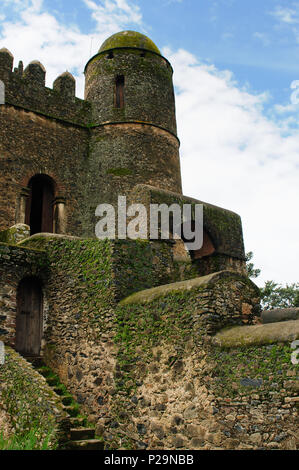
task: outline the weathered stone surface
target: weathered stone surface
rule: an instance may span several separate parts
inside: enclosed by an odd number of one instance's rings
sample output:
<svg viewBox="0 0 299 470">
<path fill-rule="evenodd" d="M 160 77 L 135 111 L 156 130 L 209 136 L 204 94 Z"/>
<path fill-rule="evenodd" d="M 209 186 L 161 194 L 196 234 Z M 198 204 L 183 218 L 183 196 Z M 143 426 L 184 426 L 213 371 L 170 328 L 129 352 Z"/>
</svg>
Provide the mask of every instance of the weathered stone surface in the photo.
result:
<svg viewBox="0 0 299 470">
<path fill-rule="evenodd" d="M 295 320 L 299 319 L 299 308 L 279 308 L 281 309 L 264 310 L 262 311 L 261 318 L 262 323 L 266 324 L 267 323 L 271 323 L 284 321 Z"/>
<path fill-rule="evenodd" d="M 299 321 L 297 320 L 259 325 L 236 327 L 217 333 L 213 340 L 213 344 L 223 347 L 233 347 L 257 345 L 269 344 L 277 342 L 290 342 L 299 338 Z"/>
<path fill-rule="evenodd" d="M 60 441 L 65 440 L 69 429 L 69 422 L 67 414 L 58 396 L 47 383 L 44 377 L 35 370 L 32 365 L 16 352 L 10 348 L 6 346 L 5 351 L 5 363 L 0 366 L 0 414 L 4 412 L 10 417 L 8 425 L 9 438 L 13 434 L 21 435 L 27 433 L 28 429 L 38 427 L 40 434 L 40 443 L 49 438 L 49 448 L 55 448 Z"/>
</svg>

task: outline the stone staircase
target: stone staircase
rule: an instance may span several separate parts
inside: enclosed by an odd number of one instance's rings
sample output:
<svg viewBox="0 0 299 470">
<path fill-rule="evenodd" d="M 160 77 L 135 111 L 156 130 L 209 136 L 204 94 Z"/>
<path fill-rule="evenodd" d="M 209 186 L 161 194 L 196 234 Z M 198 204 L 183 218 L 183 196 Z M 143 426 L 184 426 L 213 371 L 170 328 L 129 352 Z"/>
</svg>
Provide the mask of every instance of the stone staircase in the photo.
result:
<svg viewBox="0 0 299 470">
<path fill-rule="evenodd" d="M 69 417 L 69 431 L 67 435 L 67 440 L 60 445 L 59 450 L 104 450 L 104 442 L 100 439 L 96 438 L 95 434 L 95 430 L 92 426 L 88 425 L 86 417 L 80 415 L 80 410 L 78 405 L 70 393 L 66 389 L 64 385 L 60 383 L 59 377 L 48 367 L 44 363 L 41 357 L 26 357 L 27 360 L 32 363 L 37 372 L 44 376 L 48 384 L 53 390 L 59 396 L 64 408 Z"/>
</svg>

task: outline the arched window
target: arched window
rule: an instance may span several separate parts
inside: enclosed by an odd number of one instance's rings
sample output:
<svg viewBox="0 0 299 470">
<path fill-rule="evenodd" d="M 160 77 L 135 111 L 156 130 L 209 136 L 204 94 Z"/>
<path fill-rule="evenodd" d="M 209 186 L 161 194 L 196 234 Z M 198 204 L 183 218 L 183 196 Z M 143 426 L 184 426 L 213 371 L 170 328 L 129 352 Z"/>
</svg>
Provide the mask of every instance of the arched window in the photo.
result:
<svg viewBox="0 0 299 470">
<path fill-rule="evenodd" d="M 212 255 L 216 250 L 214 243 L 211 237 L 205 228 L 203 228 L 203 243 L 201 248 L 197 250 L 190 250 L 190 255 L 192 260 L 197 260 L 204 257 Z M 185 243 L 188 250 L 188 243 L 192 242 L 195 240 L 185 240 L 184 237 L 183 232 L 183 228 L 182 231 L 182 239 Z M 194 231 L 195 227 L 194 221 L 191 221 L 191 227 L 192 231 Z"/>
<path fill-rule="evenodd" d="M 124 106 L 124 93 L 125 79 L 123 75 L 120 75 L 116 77 L 115 86 L 115 107 L 118 108 L 123 108 Z"/>
<path fill-rule="evenodd" d="M 41 284 L 38 278 L 34 277 L 25 277 L 19 284 L 17 294 L 17 305 L 16 328 L 15 349 L 22 354 L 29 356 L 36 356 L 40 354 L 41 341 L 42 335 L 43 300 L 43 296 Z"/>
<path fill-rule="evenodd" d="M 203 230 L 203 243 L 202 247 L 198 250 L 194 250 L 194 251 L 191 255 L 194 260 L 199 259 L 203 257 L 212 255 L 216 250 L 213 242 L 210 236 L 206 230 Z"/>
<path fill-rule="evenodd" d="M 55 194 L 55 185 L 53 180 L 48 175 L 37 175 L 32 177 L 28 186 L 30 193 L 27 201 L 25 223 L 30 226 L 30 234 L 32 235 L 36 233 L 46 232 L 53 233 L 53 205 Z"/>
</svg>

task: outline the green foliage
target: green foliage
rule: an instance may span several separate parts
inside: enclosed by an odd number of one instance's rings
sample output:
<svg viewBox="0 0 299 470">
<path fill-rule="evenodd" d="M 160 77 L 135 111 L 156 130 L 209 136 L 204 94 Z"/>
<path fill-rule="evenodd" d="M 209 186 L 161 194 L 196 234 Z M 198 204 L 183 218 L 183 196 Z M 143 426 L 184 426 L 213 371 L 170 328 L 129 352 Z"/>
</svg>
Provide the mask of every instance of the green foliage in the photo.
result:
<svg viewBox="0 0 299 470">
<path fill-rule="evenodd" d="M 260 293 L 262 305 L 264 309 L 284 308 L 295 307 L 299 307 L 299 283 L 287 284 L 284 286 L 275 282 L 271 280 L 270 281 L 266 281 L 264 287 L 260 288 Z M 255 268 L 253 263 L 249 262 L 253 259 L 253 252 L 248 252 L 246 255 L 246 262 L 248 274 L 249 278 L 256 278 L 261 274 L 261 270 Z"/>
<path fill-rule="evenodd" d="M 289 285 L 283 286 L 272 281 L 266 281 L 265 286 L 260 289 L 261 293 L 261 298 L 262 304 L 264 309 L 282 308 L 295 307 L 299 307 L 299 283 L 294 283 Z"/>
<path fill-rule="evenodd" d="M 115 176 L 125 176 L 132 175 L 133 173 L 133 171 L 127 168 L 112 168 L 107 170 L 107 174 L 111 174 Z"/>
<path fill-rule="evenodd" d="M 53 447 L 50 443 L 51 438 L 54 433 L 54 428 L 48 432 L 46 436 L 42 438 L 40 436 L 40 429 L 37 427 L 31 429 L 26 433 L 22 435 L 15 434 L 11 437 L 5 438 L 3 434 L 4 433 L 0 433 L 0 450 L 53 450 Z"/>
<path fill-rule="evenodd" d="M 56 410 L 60 409 L 63 414 L 62 407 L 54 392 L 44 386 L 44 384 L 35 371 L 25 364 L 20 357 L 10 348 L 6 347 L 6 357 L 5 364 L 0 367 L 0 400 L 2 406 L 10 417 L 10 424 L 14 433 L 13 441 L 4 445 L 28 446 L 33 445 L 37 446 L 48 445 L 54 448 L 57 444 L 58 435 Z"/>
<path fill-rule="evenodd" d="M 246 259 L 246 264 L 249 278 L 256 278 L 260 275 L 261 271 L 262 270 L 254 268 L 254 264 L 250 262 L 252 260 L 253 256 L 253 252 L 248 252 L 245 257 Z"/>
<path fill-rule="evenodd" d="M 298 365 L 291 364 L 291 358 L 292 350 L 289 344 L 274 344 L 276 345 L 257 346 L 225 350 L 218 348 L 214 348 L 210 351 L 211 357 L 214 361 L 215 367 L 212 375 L 216 378 L 215 385 L 218 393 L 225 397 L 237 399 L 242 395 L 249 395 L 258 393 L 265 398 L 271 398 L 271 393 L 273 390 L 273 384 L 276 384 L 274 390 L 280 390 L 284 388 L 285 384 L 289 379 L 289 371 L 298 370 Z M 242 385 L 241 381 L 246 378 L 255 379 L 260 381 L 260 386 L 256 388 Z"/>
</svg>

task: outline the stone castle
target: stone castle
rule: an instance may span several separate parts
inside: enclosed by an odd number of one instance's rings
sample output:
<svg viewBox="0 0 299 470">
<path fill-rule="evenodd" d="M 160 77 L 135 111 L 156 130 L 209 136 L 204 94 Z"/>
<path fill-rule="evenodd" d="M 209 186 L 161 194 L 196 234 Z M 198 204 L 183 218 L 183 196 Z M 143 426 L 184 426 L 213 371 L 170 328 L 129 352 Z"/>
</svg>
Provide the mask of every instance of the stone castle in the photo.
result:
<svg viewBox="0 0 299 470">
<path fill-rule="evenodd" d="M 294 448 L 294 438 L 285 431 L 295 419 L 293 393 L 279 394 L 274 405 L 268 403 L 269 385 L 265 379 L 255 382 L 261 390 L 240 385 L 237 378 L 235 387 L 219 388 L 225 368 L 217 369 L 224 357 L 227 365 L 243 343 L 232 343 L 233 351 L 222 349 L 221 330 L 230 327 L 241 328 L 251 338 L 253 328 L 257 328 L 260 314 L 259 290 L 247 277 L 241 220 L 236 213 L 182 195 L 179 152 L 171 65 L 151 40 L 140 33 L 125 31 L 109 37 L 85 66 L 85 100 L 75 97 L 75 78 L 66 71 L 55 80 L 52 89 L 45 87 L 46 72 L 41 62 L 33 61 L 23 70 L 22 62 L 13 70 L 13 55 L 6 49 L 0 49 L 0 80 L 5 84 L 5 104 L 0 105 L 0 340 L 26 358 L 42 357 L 72 394 L 111 448 L 279 448 L 281 441 L 288 448 Z M 128 202 L 142 203 L 149 209 L 149 204 L 204 204 L 204 234 L 202 249 L 188 252 L 183 240 L 99 240 L 95 237 L 96 207 L 103 202 L 117 205 L 118 195 L 126 196 Z M 253 340 L 245 347 L 252 348 L 251 355 L 264 361 L 269 351 L 260 339 L 259 348 Z M 284 411 L 278 427 L 271 421 L 274 407 Z M 254 400 L 257 404 L 257 425 L 253 414 Z M 269 369 L 275 374 L 270 356 Z M 273 434 L 265 431 L 268 422 Z M 279 347 L 288 348 L 282 339 Z M 237 420 L 244 432 L 235 427 Z M 275 435 L 284 435 L 275 442 Z M 226 422 L 226 415 L 233 417 Z"/>
</svg>

